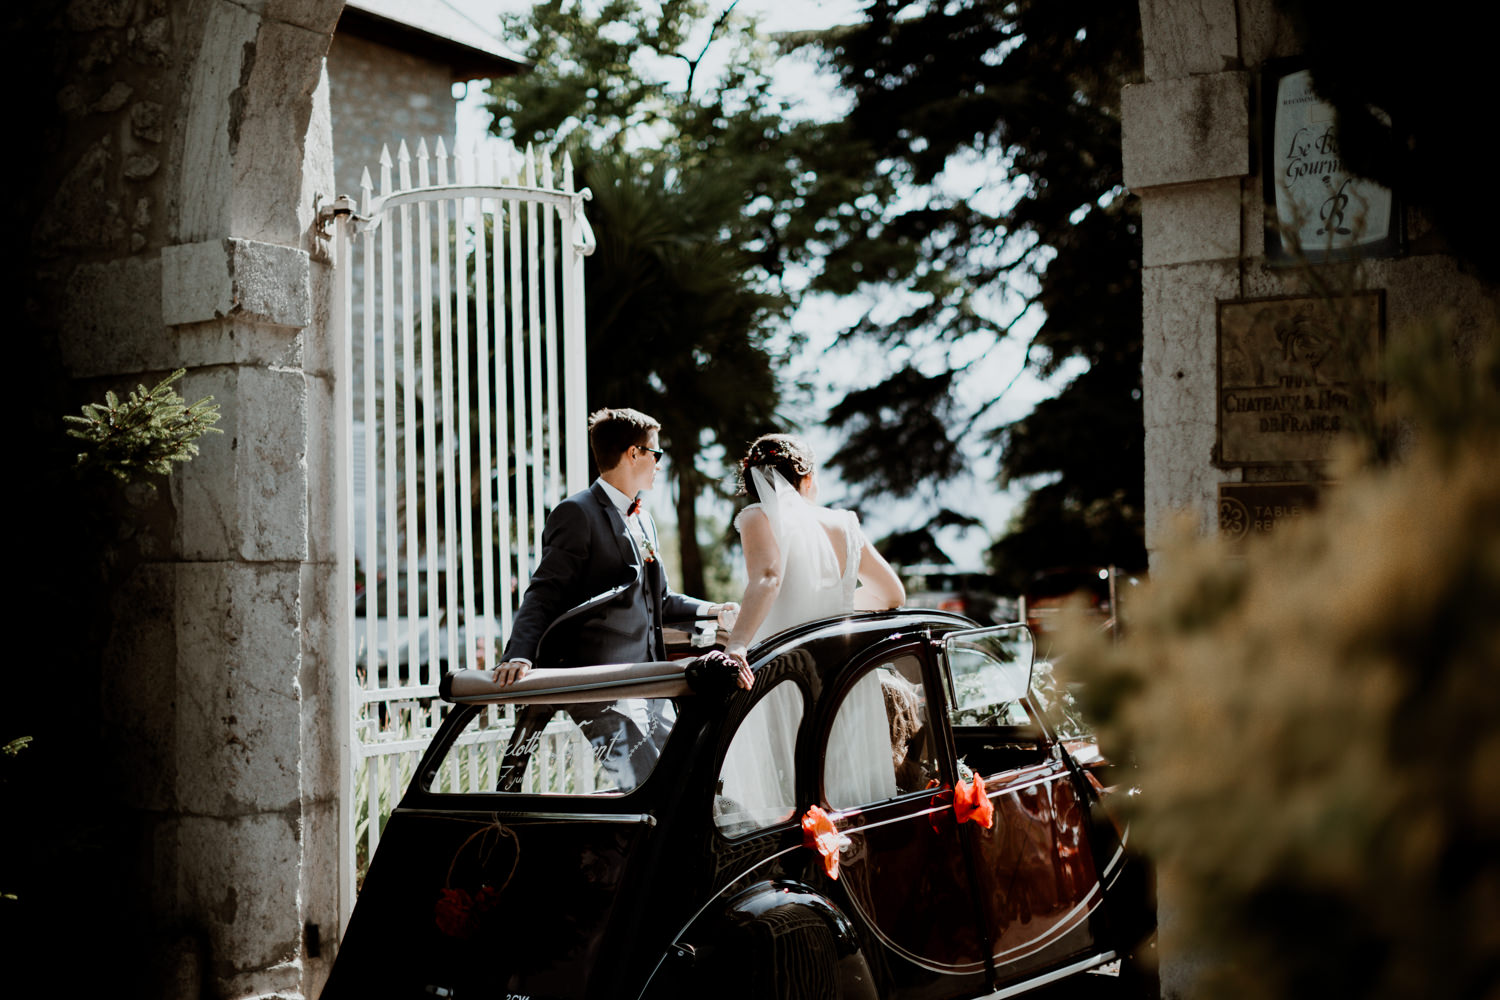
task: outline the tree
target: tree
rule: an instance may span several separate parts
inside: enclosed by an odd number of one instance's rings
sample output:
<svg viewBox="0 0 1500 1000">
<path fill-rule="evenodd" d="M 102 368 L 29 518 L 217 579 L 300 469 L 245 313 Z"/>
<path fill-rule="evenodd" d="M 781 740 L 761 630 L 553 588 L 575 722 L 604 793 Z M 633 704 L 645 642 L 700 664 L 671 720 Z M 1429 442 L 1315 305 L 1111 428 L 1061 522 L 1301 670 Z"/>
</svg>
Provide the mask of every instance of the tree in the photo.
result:
<svg viewBox="0 0 1500 1000">
<path fill-rule="evenodd" d="M 862 23 L 817 38 L 852 95 L 851 140 L 871 149 L 891 178 L 928 195 L 891 210 L 866 234 L 882 246 L 873 258 L 848 245 L 832 252 L 819 285 L 844 292 L 874 281 L 898 287 L 909 308 L 891 320 L 866 320 L 848 334 L 927 350 L 877 384 L 850 395 L 831 417 L 850 437 L 831 461 L 871 493 L 910 495 L 925 483 L 956 473 L 967 460 L 959 441 L 976 433 L 1005 390 L 966 412 L 955 397 L 965 371 L 948 359 L 960 337 L 1015 337 L 1030 312 L 1045 314 L 1028 347 L 1029 363 L 1046 377 L 1081 359 L 1088 369 L 1032 414 L 988 433 L 988 442 L 1003 449 L 1002 479 L 1044 483 L 1026 502 L 1011 533 L 991 550 L 996 567 L 1018 585 L 1031 573 L 1064 560 L 1142 565 L 1143 434 L 1140 395 L 1140 243 L 1138 209 L 1121 185 L 1119 90 L 1138 69 L 1140 47 L 1137 5 L 1098 0 L 1066 4 L 1029 0 L 973 0 L 927 5 L 873 0 Z M 984 183 L 964 194 L 952 193 L 981 164 Z M 873 444 L 899 427 L 903 447 L 889 452 Z M 1021 301 L 1007 316 L 994 305 L 1001 290 Z"/>
<path fill-rule="evenodd" d="M 1015 479 L 1053 478 L 1048 497 L 1023 511 L 1021 534 L 1036 539 L 1075 536 L 1080 556 L 1139 564 L 1141 492 L 1139 229 L 1135 206 L 1120 186 L 1118 90 L 1139 56 L 1137 16 L 1132 5 L 965 2 L 902 12 L 908 5 L 879 0 L 854 27 L 779 37 L 781 52 L 816 45 L 854 99 L 850 115 L 826 122 L 799 116 L 770 92 L 771 45 L 729 5 L 713 16 L 700 0 L 668 0 L 648 10 L 617 0 L 591 14 L 576 3 L 550 0 L 509 25 L 538 71 L 496 85 L 496 131 L 517 141 L 567 142 L 579 148 L 630 150 L 636 169 L 651 170 L 663 195 L 713 181 L 738 207 L 712 217 L 718 241 L 740 252 L 746 288 L 767 297 L 762 317 L 794 305 L 805 292 L 891 291 L 905 309 L 892 320 L 868 316 L 845 333 L 887 347 L 903 361 L 887 376 L 855 388 L 827 417 L 847 440 L 830 461 L 865 500 L 931 491 L 966 468 L 966 442 L 981 440 L 996 401 L 968 410 L 957 401 L 965 367 L 952 359 L 966 336 L 1009 337 L 1031 312 L 1047 315 L 1030 341 L 1029 362 L 1044 376 L 1084 361 L 1091 376 L 1069 384 L 1045 414 L 995 430 L 989 439 L 1006 447 L 1003 475 Z M 691 432 L 692 419 L 670 432 L 674 457 L 716 440 L 733 451 L 761 426 L 724 426 L 737 442 L 706 431 L 717 422 L 709 410 L 684 448 L 674 438 Z M 1004 169 L 1005 183 L 954 195 L 954 177 L 972 176 L 976 167 Z M 1018 555 L 1045 549 L 1034 542 L 996 551 L 1014 574 L 1041 568 Z M 643 334 L 618 323 L 605 351 L 626 347 Z M 968 519 L 966 513 L 939 509 L 921 531 Z M 716 46 L 726 69 L 708 76 L 703 67 Z M 996 306 L 1002 296 L 1021 302 L 1007 314 Z M 696 343 L 686 330 L 675 342 L 682 351 Z"/>
<path fill-rule="evenodd" d="M 718 479 L 697 465 L 699 452 L 716 443 L 733 455 L 759 433 L 778 428 L 777 359 L 766 343 L 771 324 L 795 300 L 787 270 L 854 241 L 874 210 L 858 196 L 889 189 L 869 153 L 844 140 L 845 124 L 797 117 L 771 90 L 772 45 L 729 5 L 715 13 L 702 0 L 667 0 L 655 6 L 612 0 L 592 9 L 568 0 L 547 0 L 524 16 L 506 18 L 509 37 L 520 38 L 534 72 L 494 83 L 495 132 L 518 143 L 564 144 L 572 148 L 583 182 L 595 190 L 589 217 L 601 244 L 587 268 L 590 405 L 638 404 L 663 421 L 663 440 L 675 475 L 685 590 L 702 587 L 695 509 L 698 494 Z M 704 69 L 711 54 L 723 68 L 711 74 Z M 849 225 L 829 225 L 832 217 L 849 218 Z"/>
<path fill-rule="evenodd" d="M 716 441 L 730 447 L 749 429 L 771 425 L 778 394 L 772 354 L 767 347 L 768 318 L 777 313 L 778 299 L 745 284 L 746 255 L 720 240 L 718 220 L 738 209 L 738 196 L 709 172 L 671 174 L 629 154 L 583 157 L 579 179 L 593 191 L 590 216 L 599 246 L 585 264 L 590 400 L 630 402 L 662 421 L 661 439 L 677 481 L 676 510 L 685 592 L 706 593 L 697 529 L 697 499 L 716 480 L 698 467 L 698 453 L 705 444 Z"/>
</svg>

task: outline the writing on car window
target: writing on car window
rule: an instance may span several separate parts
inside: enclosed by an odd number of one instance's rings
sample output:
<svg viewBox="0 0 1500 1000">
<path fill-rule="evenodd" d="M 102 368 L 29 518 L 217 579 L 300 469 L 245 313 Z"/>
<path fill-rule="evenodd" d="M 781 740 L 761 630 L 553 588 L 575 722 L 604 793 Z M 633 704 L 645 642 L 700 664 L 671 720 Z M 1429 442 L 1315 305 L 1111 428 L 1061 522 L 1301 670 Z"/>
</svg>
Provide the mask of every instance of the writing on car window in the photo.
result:
<svg viewBox="0 0 1500 1000">
<path fill-rule="evenodd" d="M 631 791 L 648 780 L 676 721 L 676 707 L 670 699 L 636 699 L 562 706 L 549 705 L 487 706 L 476 714 L 449 749 L 433 777 L 429 790 L 440 793 L 496 792 L 514 794 L 572 795 L 619 795 Z"/>
</svg>

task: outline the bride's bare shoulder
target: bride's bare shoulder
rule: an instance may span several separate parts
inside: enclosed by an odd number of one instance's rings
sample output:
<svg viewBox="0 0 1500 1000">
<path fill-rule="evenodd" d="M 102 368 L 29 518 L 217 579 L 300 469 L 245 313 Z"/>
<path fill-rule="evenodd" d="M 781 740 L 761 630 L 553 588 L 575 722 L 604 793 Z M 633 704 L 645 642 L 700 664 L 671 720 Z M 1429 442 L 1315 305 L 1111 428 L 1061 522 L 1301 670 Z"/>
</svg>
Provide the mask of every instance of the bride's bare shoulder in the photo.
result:
<svg viewBox="0 0 1500 1000">
<path fill-rule="evenodd" d="M 743 534 L 745 521 L 752 511 L 756 512 L 762 518 L 766 517 L 761 504 L 757 502 L 748 505 L 739 512 L 736 516 L 733 523 L 735 528 Z"/>
</svg>

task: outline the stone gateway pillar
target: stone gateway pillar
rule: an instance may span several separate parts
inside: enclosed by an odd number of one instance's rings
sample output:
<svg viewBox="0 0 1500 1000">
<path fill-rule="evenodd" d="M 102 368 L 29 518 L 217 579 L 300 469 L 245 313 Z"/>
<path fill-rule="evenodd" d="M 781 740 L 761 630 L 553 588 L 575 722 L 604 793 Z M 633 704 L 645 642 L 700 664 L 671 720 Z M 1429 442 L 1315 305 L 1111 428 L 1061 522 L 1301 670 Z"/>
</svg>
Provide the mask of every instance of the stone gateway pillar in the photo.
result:
<svg viewBox="0 0 1500 1000">
<path fill-rule="evenodd" d="M 1301 261 L 1276 260 L 1274 226 L 1268 238 L 1267 145 L 1276 135 L 1264 96 L 1267 80 L 1301 64 L 1300 42 L 1273 0 L 1140 0 L 1144 80 L 1122 91 L 1124 181 L 1141 202 L 1143 233 L 1143 395 L 1145 434 L 1146 543 L 1154 564 L 1183 518 L 1198 532 L 1234 540 L 1236 531 L 1265 529 L 1319 485 L 1326 471 L 1291 447 L 1244 461 L 1224 446 L 1219 415 L 1245 407 L 1221 392 L 1237 369 L 1265 370 L 1256 381 L 1301 387 L 1305 383 L 1274 371 L 1275 350 L 1237 358 L 1231 352 L 1254 337 L 1225 335 L 1296 311 L 1292 305 L 1352 276 L 1347 300 L 1381 304 L 1389 331 L 1442 316 L 1460 338 L 1477 336 L 1494 323 L 1492 294 L 1433 238 L 1428 222 L 1410 206 L 1403 211 L 1407 245 L 1352 254 L 1359 267 L 1343 273 L 1310 256 Z M 1211 966 L 1215 957 L 1186 953 L 1176 903 L 1181 889 L 1162 876 L 1159 938 L 1164 995 L 1198 996 L 1200 970 Z M 1316 394 L 1296 392 L 1292 421 L 1261 429 L 1298 431 L 1295 420 L 1324 410 L 1326 384 Z M 1298 331 L 1295 315 L 1281 330 Z"/>
<path fill-rule="evenodd" d="M 319 204 L 335 196 L 325 55 L 343 4 L 338 0 L 74 0 L 21 7 L 27 42 L 39 46 L 30 100 L 55 103 L 24 217 L 32 243 L 25 278 L 34 335 L 53 345 L 72 396 L 82 402 L 187 368 L 180 390 L 189 401 L 211 394 L 222 408 L 221 430 L 154 495 L 127 490 L 107 568 L 109 624 L 74 695 L 90 707 L 76 731 L 39 719 L 33 752 L 43 764 L 63 741 L 89 745 L 85 773 L 51 775 L 37 786 L 69 787 L 105 845 L 56 854 L 62 867 L 106 866 L 99 898 L 63 904 L 33 895 L 29 903 L 69 943 L 79 967 L 36 976 L 80 996 L 80 981 L 125 996 L 183 997 L 317 996 L 338 941 L 339 683 L 345 655 L 331 609 L 343 608 L 334 518 L 336 482 L 328 252 L 315 224 Z M 87 873 L 67 871 L 68 886 L 88 884 Z"/>
</svg>

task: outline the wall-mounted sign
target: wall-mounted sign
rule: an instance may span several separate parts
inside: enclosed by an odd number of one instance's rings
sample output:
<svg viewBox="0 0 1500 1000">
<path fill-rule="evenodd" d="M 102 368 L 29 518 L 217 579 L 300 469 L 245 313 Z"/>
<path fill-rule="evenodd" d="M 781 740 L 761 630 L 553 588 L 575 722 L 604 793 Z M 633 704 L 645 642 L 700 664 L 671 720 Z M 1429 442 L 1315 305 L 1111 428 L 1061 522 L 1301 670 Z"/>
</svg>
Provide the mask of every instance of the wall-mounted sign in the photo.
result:
<svg viewBox="0 0 1500 1000">
<path fill-rule="evenodd" d="M 1345 168 L 1338 148 L 1334 109 L 1314 94 L 1310 72 L 1283 64 L 1266 70 L 1263 77 L 1262 163 L 1268 219 L 1266 235 L 1267 258 L 1272 261 L 1320 260 L 1357 256 L 1387 256 L 1400 251 L 1401 213 L 1392 192 L 1374 182 L 1352 176 Z"/>
<path fill-rule="evenodd" d="M 1218 309 L 1218 370 L 1217 461 L 1221 467 L 1312 462 L 1328 459 L 1333 442 L 1348 430 L 1354 391 L 1362 382 L 1359 364 L 1379 350 L 1383 325 L 1383 292 L 1363 292 L 1331 302 L 1316 297 L 1289 297 L 1219 302 Z"/>
<path fill-rule="evenodd" d="M 1224 484 L 1218 486 L 1219 530 L 1228 541 L 1235 542 L 1267 534 L 1278 526 L 1305 516 L 1316 507 L 1319 486 L 1310 483 Z"/>
</svg>

